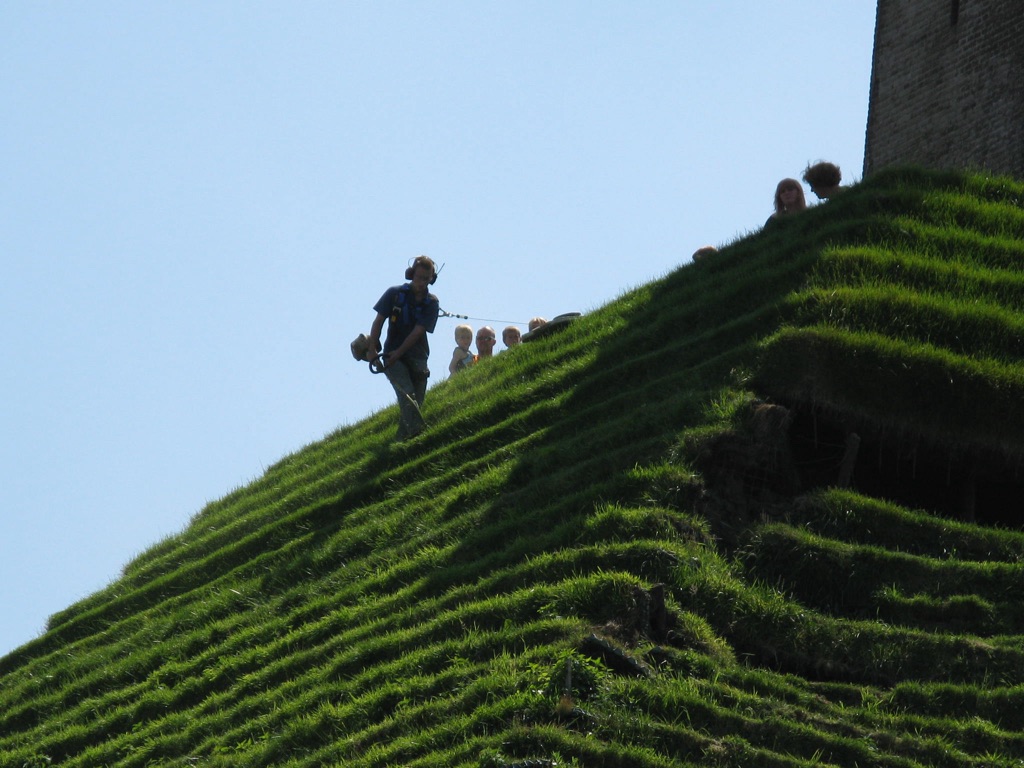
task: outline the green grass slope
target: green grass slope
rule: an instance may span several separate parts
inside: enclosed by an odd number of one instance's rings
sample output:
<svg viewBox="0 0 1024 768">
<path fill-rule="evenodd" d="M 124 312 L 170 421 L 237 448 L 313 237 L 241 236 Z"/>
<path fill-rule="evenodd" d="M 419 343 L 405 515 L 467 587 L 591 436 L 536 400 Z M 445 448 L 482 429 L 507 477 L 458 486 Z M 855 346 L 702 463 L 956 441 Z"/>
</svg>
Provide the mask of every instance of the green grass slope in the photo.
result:
<svg viewBox="0 0 1024 768">
<path fill-rule="evenodd" d="M 203 509 L 182 534 L 163 541 L 127 565 L 116 583 L 52 617 L 44 635 L 0 660 L 0 766 L 623 766 L 1007 766 L 1024 764 L 1024 541 L 1020 462 L 1024 441 L 1024 186 L 1009 180 L 905 170 L 880 174 L 831 201 L 640 288 L 552 334 L 518 347 L 432 388 L 425 411 L 431 430 L 409 443 L 392 444 L 396 408 L 388 408 L 281 461 L 258 480 Z"/>
</svg>

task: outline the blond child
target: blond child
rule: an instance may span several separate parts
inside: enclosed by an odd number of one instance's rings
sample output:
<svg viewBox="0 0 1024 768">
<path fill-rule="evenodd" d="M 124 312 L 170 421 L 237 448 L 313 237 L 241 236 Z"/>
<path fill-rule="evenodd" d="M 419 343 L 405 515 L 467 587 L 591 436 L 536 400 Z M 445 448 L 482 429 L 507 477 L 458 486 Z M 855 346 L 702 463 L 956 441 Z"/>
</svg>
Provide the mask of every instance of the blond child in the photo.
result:
<svg viewBox="0 0 1024 768">
<path fill-rule="evenodd" d="M 502 333 L 502 339 L 506 348 L 510 348 L 521 343 L 521 333 L 518 327 L 511 325 L 505 328 Z"/>
<path fill-rule="evenodd" d="M 470 351 L 470 346 L 473 340 L 473 330 L 471 326 L 467 325 L 459 325 L 455 328 L 454 335 L 457 346 L 453 352 L 453 356 L 449 366 L 449 374 L 453 375 L 460 370 L 467 368 L 475 362 L 475 357 Z"/>
</svg>

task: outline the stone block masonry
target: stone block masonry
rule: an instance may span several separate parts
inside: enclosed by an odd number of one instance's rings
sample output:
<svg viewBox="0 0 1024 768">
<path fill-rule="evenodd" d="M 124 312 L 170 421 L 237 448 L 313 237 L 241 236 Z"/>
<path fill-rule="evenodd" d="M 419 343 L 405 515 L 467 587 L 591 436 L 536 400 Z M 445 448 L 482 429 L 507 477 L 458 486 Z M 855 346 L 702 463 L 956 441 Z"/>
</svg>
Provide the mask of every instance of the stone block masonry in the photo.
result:
<svg viewBox="0 0 1024 768">
<path fill-rule="evenodd" d="M 878 0 L 863 175 L 894 165 L 913 164 L 930 168 L 980 170 L 1024 179 L 1024 0 Z"/>
</svg>

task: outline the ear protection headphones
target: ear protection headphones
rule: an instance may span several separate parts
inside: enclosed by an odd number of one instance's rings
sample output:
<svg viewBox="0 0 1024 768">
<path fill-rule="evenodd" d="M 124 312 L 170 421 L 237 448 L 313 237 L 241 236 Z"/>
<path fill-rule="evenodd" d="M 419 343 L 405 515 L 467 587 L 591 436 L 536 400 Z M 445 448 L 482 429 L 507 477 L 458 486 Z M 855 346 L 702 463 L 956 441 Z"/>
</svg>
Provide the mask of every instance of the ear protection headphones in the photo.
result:
<svg viewBox="0 0 1024 768">
<path fill-rule="evenodd" d="M 405 280 L 412 280 L 416 268 L 420 266 L 429 267 L 431 271 L 431 277 L 428 284 L 432 285 L 435 283 L 438 275 L 438 271 L 432 259 L 426 256 L 422 255 L 415 258 L 410 266 L 405 270 Z"/>
</svg>

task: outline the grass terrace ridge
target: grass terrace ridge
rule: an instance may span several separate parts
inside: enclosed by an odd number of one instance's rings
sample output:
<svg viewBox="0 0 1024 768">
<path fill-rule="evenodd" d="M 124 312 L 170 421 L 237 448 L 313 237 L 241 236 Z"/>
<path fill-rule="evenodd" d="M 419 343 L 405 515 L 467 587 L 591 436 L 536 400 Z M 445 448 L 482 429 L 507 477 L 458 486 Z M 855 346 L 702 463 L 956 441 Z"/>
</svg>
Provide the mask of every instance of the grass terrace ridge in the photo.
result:
<svg viewBox="0 0 1024 768">
<path fill-rule="evenodd" d="M 40 637 L 0 659 L 0 768 L 51 766 L 309 766 L 455 768 L 746 766 L 1000 767 L 1024 765 L 1024 185 L 1010 179 L 905 169 L 879 173 L 835 198 L 633 290 L 555 332 L 508 351 L 430 389 L 425 408 L 429 431 L 405 444 L 391 442 L 398 416 L 393 405 L 282 460 L 259 479 L 200 510 L 185 530 L 142 553 L 108 587 L 54 615 Z"/>
</svg>

